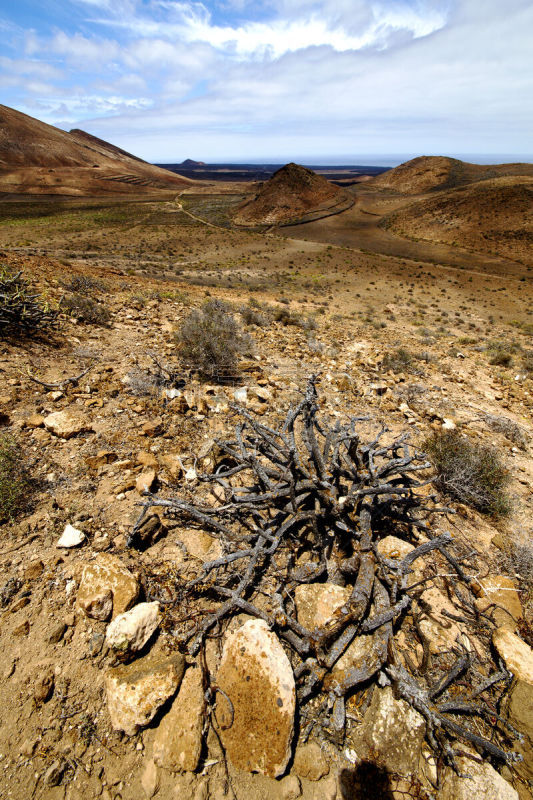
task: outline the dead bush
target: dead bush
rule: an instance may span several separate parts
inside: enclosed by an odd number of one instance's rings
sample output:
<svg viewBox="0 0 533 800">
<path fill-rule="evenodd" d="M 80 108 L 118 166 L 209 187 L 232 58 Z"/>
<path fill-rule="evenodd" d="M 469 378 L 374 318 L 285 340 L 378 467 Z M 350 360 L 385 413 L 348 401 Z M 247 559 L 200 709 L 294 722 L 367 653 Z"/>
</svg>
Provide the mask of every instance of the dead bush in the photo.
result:
<svg viewBox="0 0 533 800">
<path fill-rule="evenodd" d="M 512 420 L 506 417 L 494 415 L 486 415 L 485 418 L 486 423 L 491 430 L 502 434 L 510 441 L 523 450 L 527 449 L 529 437 L 525 429 Z"/>
<path fill-rule="evenodd" d="M 437 472 L 435 483 L 439 489 L 458 501 L 474 508 L 482 513 L 494 516 L 502 516 L 510 513 L 510 499 L 504 490 L 509 482 L 509 475 L 496 449 L 489 446 L 474 445 L 457 430 L 442 430 L 434 433 L 426 439 L 422 446 L 430 457 Z"/>
<path fill-rule="evenodd" d="M 186 319 L 176 335 L 181 359 L 185 366 L 198 372 L 203 379 L 224 382 L 237 378 L 238 356 L 252 349 L 252 339 L 242 332 L 229 307 L 222 301 L 214 299 L 206 302 L 202 308 L 193 310 Z"/>
<path fill-rule="evenodd" d="M 58 327 L 58 311 L 50 306 L 48 302 L 41 296 L 32 292 L 30 285 L 22 276 L 22 272 L 12 273 L 7 266 L 0 265 L 0 337 L 14 334 L 28 336 Z"/>
</svg>

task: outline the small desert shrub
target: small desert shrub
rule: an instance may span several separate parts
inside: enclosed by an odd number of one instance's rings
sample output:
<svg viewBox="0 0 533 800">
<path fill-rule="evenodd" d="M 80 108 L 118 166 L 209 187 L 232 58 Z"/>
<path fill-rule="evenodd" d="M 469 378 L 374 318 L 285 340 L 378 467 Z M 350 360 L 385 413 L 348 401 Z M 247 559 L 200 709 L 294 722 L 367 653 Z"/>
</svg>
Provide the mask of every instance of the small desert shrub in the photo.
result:
<svg viewBox="0 0 533 800">
<path fill-rule="evenodd" d="M 414 357 L 407 349 L 400 347 L 390 352 L 386 353 L 382 361 L 382 369 L 385 371 L 392 371 L 396 373 L 403 372 L 412 372 L 417 370 L 414 367 Z"/>
<path fill-rule="evenodd" d="M 280 322 L 284 325 L 298 327 L 304 330 L 314 330 L 318 327 L 316 321 L 310 317 L 305 316 L 296 312 L 292 312 L 285 308 L 272 308 L 273 320 Z"/>
<path fill-rule="evenodd" d="M 489 364 L 496 366 L 502 366 L 507 367 L 512 365 L 513 361 L 513 355 L 520 350 L 520 345 L 517 344 L 511 341 L 509 342 L 501 340 L 493 340 L 487 344 L 487 353 L 489 357 Z"/>
<path fill-rule="evenodd" d="M 83 275 L 75 275 L 68 281 L 63 284 L 64 288 L 71 292 L 87 295 L 91 292 L 101 292 L 107 290 L 107 285 L 102 281 L 98 279 Z"/>
<path fill-rule="evenodd" d="M 54 309 L 39 295 L 32 292 L 29 283 L 23 278 L 21 272 L 13 273 L 5 266 L 0 265 L 0 337 L 14 334 L 28 336 L 56 328 L 58 324 L 58 311 Z"/>
<path fill-rule="evenodd" d="M 483 513 L 499 517 L 510 512 L 510 501 L 505 489 L 509 481 L 509 474 L 501 460 L 498 451 L 491 447 L 473 444 L 456 430 L 443 430 L 434 433 L 421 445 L 432 460 L 437 472 L 435 483 L 439 489 L 458 501 L 470 506 Z"/>
<path fill-rule="evenodd" d="M 254 325 L 261 327 L 268 325 L 268 317 L 256 308 L 250 304 L 248 305 L 244 305 L 240 307 L 239 312 L 244 323 L 249 326 Z"/>
<path fill-rule="evenodd" d="M 5 435 L 0 437 L 0 522 L 4 522 L 13 518 L 21 509 L 27 505 L 28 498 L 31 487 L 31 481 L 24 461 L 21 457 L 20 449 L 11 437 Z"/>
<path fill-rule="evenodd" d="M 525 429 L 512 420 L 506 417 L 494 415 L 486 415 L 485 420 L 488 426 L 494 431 L 502 434 L 521 449 L 526 451 L 528 442 L 528 435 Z"/>
<path fill-rule="evenodd" d="M 202 308 L 193 310 L 183 323 L 176 336 L 182 361 L 187 366 L 197 371 L 204 379 L 224 382 L 236 377 L 239 355 L 251 349 L 251 339 L 241 329 L 227 305 L 219 300 L 214 299 L 206 302 Z"/>
<path fill-rule="evenodd" d="M 65 313 L 85 323 L 106 327 L 109 326 L 111 315 L 108 309 L 102 304 L 97 302 L 90 298 L 78 293 L 74 293 L 63 298 L 61 302 L 61 310 Z"/>
<path fill-rule="evenodd" d="M 529 350 L 524 352 L 522 356 L 521 363 L 522 368 L 525 372 L 529 374 L 533 374 L 533 351 Z"/>
</svg>

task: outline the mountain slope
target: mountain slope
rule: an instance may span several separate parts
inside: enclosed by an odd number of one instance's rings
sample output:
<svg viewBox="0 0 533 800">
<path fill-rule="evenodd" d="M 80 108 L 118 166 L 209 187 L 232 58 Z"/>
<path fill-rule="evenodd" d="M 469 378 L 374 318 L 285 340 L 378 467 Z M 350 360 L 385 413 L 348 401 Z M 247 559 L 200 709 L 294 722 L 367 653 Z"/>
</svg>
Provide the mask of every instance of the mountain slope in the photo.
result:
<svg viewBox="0 0 533 800">
<path fill-rule="evenodd" d="M 123 194 L 178 189 L 193 182 L 188 179 L 147 163 L 117 147 L 80 130 L 65 132 L 6 106 L 0 105 L 0 192 L 41 194 L 84 195 Z"/>
<path fill-rule="evenodd" d="M 533 177 L 533 164 L 523 163 L 515 163 L 492 165 L 477 165 L 451 158 L 438 156 L 421 156 L 404 163 L 372 180 L 372 186 L 392 189 L 403 194 L 422 194 L 427 192 L 448 189 L 496 178 L 512 176 L 526 176 Z"/>
<path fill-rule="evenodd" d="M 258 193 L 250 200 L 246 201 L 237 208 L 233 218 L 236 224 L 244 226 L 287 224 L 315 219 L 349 208 L 354 202 L 353 196 L 346 190 L 331 183 L 311 170 L 296 164 L 290 163 L 281 168 L 267 181 L 261 185 Z"/>
<path fill-rule="evenodd" d="M 533 264 L 533 178 L 514 176 L 481 181 L 417 201 L 390 215 L 384 222 L 384 227 L 398 234 L 411 238 L 457 245 L 472 250 L 491 253 Z"/>
</svg>

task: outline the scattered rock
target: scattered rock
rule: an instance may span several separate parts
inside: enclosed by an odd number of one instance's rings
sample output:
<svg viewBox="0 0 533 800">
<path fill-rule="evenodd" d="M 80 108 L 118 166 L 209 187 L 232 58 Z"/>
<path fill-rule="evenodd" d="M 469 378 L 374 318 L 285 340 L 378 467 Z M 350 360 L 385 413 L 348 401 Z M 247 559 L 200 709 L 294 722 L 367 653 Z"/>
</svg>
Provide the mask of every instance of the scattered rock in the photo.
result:
<svg viewBox="0 0 533 800">
<path fill-rule="evenodd" d="M 181 477 L 183 470 L 181 460 L 179 454 L 173 453 L 167 453 L 162 455 L 160 459 L 162 464 L 168 471 L 172 478 L 177 479 Z"/>
<path fill-rule="evenodd" d="M 28 620 L 25 620 L 15 627 L 12 632 L 14 636 L 19 637 L 28 635 L 30 628 L 30 624 Z"/>
<path fill-rule="evenodd" d="M 158 469 L 158 463 L 157 459 L 154 454 L 148 451 L 140 451 L 137 455 L 137 463 L 147 468 L 154 469 Z"/>
<path fill-rule="evenodd" d="M 533 650 L 520 638 L 507 628 L 498 628 L 493 634 L 492 640 L 495 647 L 505 663 L 507 668 L 515 677 L 533 687 Z"/>
<path fill-rule="evenodd" d="M 533 786 L 533 690 L 531 684 L 521 680 L 515 680 L 511 691 L 508 709 L 508 717 L 510 722 L 523 736 L 523 742 L 514 741 L 513 748 L 523 756 L 523 761 L 514 764 L 515 771 Z"/>
<path fill-rule="evenodd" d="M 436 796 L 437 800 L 519 800 L 519 796 L 509 783 L 502 778 L 491 765 L 485 762 L 481 764 L 466 758 L 458 758 L 457 762 L 461 776 L 451 769 L 446 769 L 442 786 Z M 469 777 L 461 777 L 465 774 Z"/>
<path fill-rule="evenodd" d="M 312 781 L 317 781 L 329 773 L 329 766 L 319 745 L 315 741 L 299 747 L 296 751 L 294 759 L 294 769 L 299 777 L 306 778 Z"/>
<path fill-rule="evenodd" d="M 48 638 L 49 643 L 54 644 L 59 643 L 63 637 L 67 628 L 66 622 L 61 622 L 54 626 Z"/>
<path fill-rule="evenodd" d="M 302 794 L 300 781 L 297 775 L 290 774 L 279 781 L 280 800 L 297 800 Z"/>
<path fill-rule="evenodd" d="M 221 735 L 228 757 L 235 767 L 251 772 L 258 772 L 274 777 L 282 776 L 290 757 L 294 725 L 295 703 L 295 686 L 293 672 L 287 657 L 277 638 L 263 620 L 254 619 L 247 622 L 237 631 L 229 636 L 225 643 L 217 679 L 218 685 L 230 699 L 233 708 L 220 693 L 217 700 L 217 718 L 221 731 Z"/>
<path fill-rule="evenodd" d="M 52 695 L 54 688 L 54 683 L 55 681 L 53 672 L 51 670 L 46 672 L 36 681 L 33 694 L 35 702 L 40 705 L 48 701 Z"/>
<path fill-rule="evenodd" d="M 149 760 L 146 764 L 141 777 L 141 783 L 144 791 L 147 798 L 151 798 L 158 792 L 160 781 L 157 767 L 153 760 Z"/>
<path fill-rule="evenodd" d="M 144 550 L 153 545 L 165 534 L 166 530 L 157 514 L 151 514 L 146 516 L 140 525 L 136 528 L 135 532 L 128 537 L 127 541 L 128 547 L 134 547 L 140 550 Z"/>
<path fill-rule="evenodd" d="M 44 418 L 44 425 L 48 431 L 61 438 L 68 439 L 78 434 L 92 430 L 91 423 L 77 414 L 66 410 L 51 413 Z"/>
<path fill-rule="evenodd" d="M 201 560 L 202 562 L 219 558 L 222 554 L 222 548 L 219 540 L 205 532 L 197 529 L 181 529 L 177 531 L 177 536 L 179 540 L 183 544 L 190 555 Z"/>
<path fill-rule="evenodd" d="M 480 612 L 486 612 L 492 616 L 498 627 L 507 627 L 515 631 L 516 624 L 523 616 L 522 608 L 516 586 L 516 582 L 506 576 L 490 576 L 478 581 L 473 588 L 477 595 L 476 606 Z"/>
<path fill-rule="evenodd" d="M 164 768 L 174 772 L 193 771 L 197 768 L 200 756 L 202 741 L 202 732 L 204 723 L 205 701 L 201 670 L 197 668 L 190 668 L 186 671 L 178 693 L 169 712 L 164 716 L 157 730 L 153 745 L 153 754 L 155 763 Z"/>
<path fill-rule="evenodd" d="M 158 436 L 163 432 L 164 428 L 163 419 L 153 419 L 155 420 L 150 420 L 144 423 L 141 428 L 141 434 L 148 437 L 152 438 Z"/>
<path fill-rule="evenodd" d="M 40 577 L 44 570 L 44 565 L 42 560 L 34 560 L 26 567 L 23 574 L 25 580 L 31 581 L 36 579 Z"/>
<path fill-rule="evenodd" d="M 44 426 L 44 418 L 42 415 L 35 413 L 26 418 L 24 422 L 26 428 L 33 429 L 40 428 Z"/>
<path fill-rule="evenodd" d="M 44 774 L 43 779 L 44 786 L 54 787 L 59 785 L 64 774 L 66 765 L 64 761 L 57 759 L 49 767 Z"/>
<path fill-rule="evenodd" d="M 148 641 L 159 625 L 159 603 L 156 601 L 140 603 L 130 610 L 116 616 L 107 629 L 105 638 L 108 646 L 123 656 L 140 651 Z"/>
<path fill-rule="evenodd" d="M 391 687 L 387 687 L 381 690 L 375 689 L 372 701 L 357 736 L 362 746 L 355 745 L 357 753 L 362 756 L 365 749 L 372 761 L 389 772 L 408 775 L 417 773 L 425 731 L 425 719 L 404 701 L 395 699 Z"/>
<path fill-rule="evenodd" d="M 157 479 L 157 474 L 155 469 L 148 469 L 139 475 L 136 481 L 136 488 L 138 493 L 142 495 L 146 491 L 150 491 L 155 483 Z"/>
<path fill-rule="evenodd" d="M 85 540 L 86 536 L 81 530 L 77 529 L 70 524 L 67 524 L 61 536 L 56 545 L 57 547 L 70 548 L 78 546 Z"/>
<path fill-rule="evenodd" d="M 91 636 L 89 640 L 88 650 L 91 657 L 95 657 L 99 655 L 102 650 L 105 639 L 104 633 L 99 632 L 94 632 Z"/>
<path fill-rule="evenodd" d="M 182 679 L 185 667 L 185 658 L 180 654 L 167 658 L 151 654 L 128 665 L 109 669 L 105 672 L 104 677 L 109 712 L 113 730 L 122 730 L 130 737 L 151 721 L 162 704 L 174 695 Z"/>
<path fill-rule="evenodd" d="M 100 553 L 93 562 L 85 565 L 83 571 L 77 598 L 78 606 L 90 617 L 101 620 L 108 620 L 112 612 L 114 617 L 129 609 L 138 597 L 139 587 L 137 580 L 122 563 L 118 557 L 105 553 Z"/>
</svg>

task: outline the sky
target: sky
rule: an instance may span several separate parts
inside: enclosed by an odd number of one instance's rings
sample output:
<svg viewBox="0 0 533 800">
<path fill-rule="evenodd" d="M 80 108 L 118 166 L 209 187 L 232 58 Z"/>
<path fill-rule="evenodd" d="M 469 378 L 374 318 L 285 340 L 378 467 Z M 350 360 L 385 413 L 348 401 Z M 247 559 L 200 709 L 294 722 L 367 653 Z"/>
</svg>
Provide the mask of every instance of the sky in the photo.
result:
<svg viewBox="0 0 533 800">
<path fill-rule="evenodd" d="M 0 102 L 64 129 L 81 128 L 152 162 L 165 163 L 191 158 L 208 162 L 284 162 L 290 160 L 316 164 L 395 163 L 416 155 L 470 156 L 474 160 L 533 160 L 533 1 L 529 0 L 214 0 L 207 2 L 153 0 L 0 0 Z"/>
</svg>

